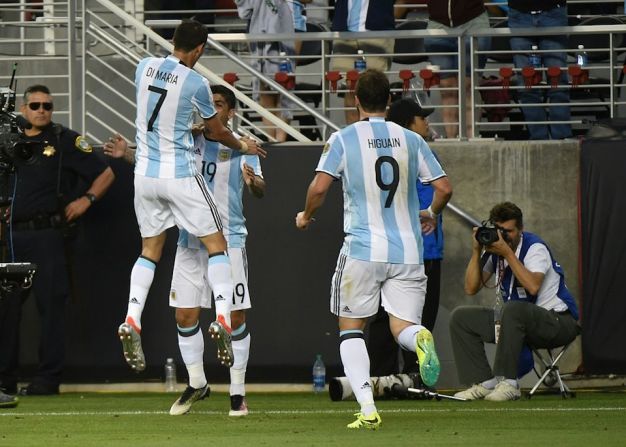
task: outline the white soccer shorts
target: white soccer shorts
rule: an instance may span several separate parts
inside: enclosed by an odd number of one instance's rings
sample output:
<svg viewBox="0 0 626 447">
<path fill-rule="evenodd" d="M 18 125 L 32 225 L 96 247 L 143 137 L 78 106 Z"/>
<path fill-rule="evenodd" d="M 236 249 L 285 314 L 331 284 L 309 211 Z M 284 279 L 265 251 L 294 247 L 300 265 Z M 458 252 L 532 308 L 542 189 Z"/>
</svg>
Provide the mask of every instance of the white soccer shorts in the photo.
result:
<svg viewBox="0 0 626 447">
<path fill-rule="evenodd" d="M 348 318 L 366 318 L 377 313 L 381 298 L 383 306 L 388 313 L 408 322 L 420 324 L 422 312 L 425 300 L 427 279 L 423 264 L 397 264 L 363 261 L 340 254 L 332 280 L 331 289 L 330 310 L 335 315 Z"/>
<path fill-rule="evenodd" d="M 142 238 L 157 236 L 175 225 L 186 230 L 191 234 L 200 237 L 212 234 L 222 229 L 222 225 L 214 199 L 201 174 L 197 174 L 197 176 L 171 179 L 162 179 L 135 175 L 134 185 L 135 189 L 134 206 Z"/>
<path fill-rule="evenodd" d="M 211 308 L 212 294 L 207 278 L 208 254 L 205 249 L 193 249 L 177 246 L 169 299 L 169 306 L 179 308 Z M 245 248 L 228 248 L 228 255 L 230 260 L 233 278 L 234 292 L 231 310 L 241 310 L 251 308 L 251 303 L 247 278 L 247 259 Z"/>
</svg>

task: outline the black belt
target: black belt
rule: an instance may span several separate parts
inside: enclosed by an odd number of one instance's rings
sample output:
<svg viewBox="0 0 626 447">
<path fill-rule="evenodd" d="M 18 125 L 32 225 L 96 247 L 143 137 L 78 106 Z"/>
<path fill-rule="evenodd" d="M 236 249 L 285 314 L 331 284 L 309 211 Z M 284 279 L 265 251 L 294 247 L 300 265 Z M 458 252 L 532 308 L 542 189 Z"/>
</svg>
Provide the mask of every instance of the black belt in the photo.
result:
<svg viewBox="0 0 626 447">
<path fill-rule="evenodd" d="M 52 229 L 62 228 L 63 224 L 63 220 L 59 214 L 54 214 L 52 215 L 43 215 L 32 218 L 32 219 L 14 222 L 10 225 L 13 231 L 22 231 Z"/>
</svg>

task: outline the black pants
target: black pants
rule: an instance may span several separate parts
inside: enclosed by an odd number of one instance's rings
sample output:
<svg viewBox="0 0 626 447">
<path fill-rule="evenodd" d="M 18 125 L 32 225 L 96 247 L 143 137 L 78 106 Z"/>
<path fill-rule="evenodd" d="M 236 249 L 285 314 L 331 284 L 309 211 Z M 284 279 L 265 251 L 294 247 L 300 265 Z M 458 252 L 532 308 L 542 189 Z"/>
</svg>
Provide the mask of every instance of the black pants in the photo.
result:
<svg viewBox="0 0 626 447">
<path fill-rule="evenodd" d="M 19 338 L 22 302 L 33 292 L 41 324 L 39 348 L 39 364 L 34 381 L 44 386 L 56 386 L 60 383 L 65 354 L 65 316 L 69 290 L 64 241 L 61 232 L 55 229 L 44 229 L 46 230 L 13 231 L 13 246 L 16 262 L 30 262 L 38 265 L 31 290 L 22 291 L 7 295 L 0 303 L 0 381 L 7 384 L 15 383 L 18 375 Z"/>
<path fill-rule="evenodd" d="M 368 341 L 368 351 L 370 358 L 370 372 L 373 377 L 384 376 L 401 372 L 405 373 L 418 372 L 417 357 L 415 353 L 401 349 L 404 365 L 402 372 L 399 368 L 398 347 L 389 328 L 389 318 L 382 305 L 370 323 Z M 439 306 L 440 294 L 441 266 L 441 260 L 427 260 L 424 264 L 426 275 L 428 279 L 424 308 L 422 314 L 422 324 L 432 332 L 435 324 Z"/>
</svg>

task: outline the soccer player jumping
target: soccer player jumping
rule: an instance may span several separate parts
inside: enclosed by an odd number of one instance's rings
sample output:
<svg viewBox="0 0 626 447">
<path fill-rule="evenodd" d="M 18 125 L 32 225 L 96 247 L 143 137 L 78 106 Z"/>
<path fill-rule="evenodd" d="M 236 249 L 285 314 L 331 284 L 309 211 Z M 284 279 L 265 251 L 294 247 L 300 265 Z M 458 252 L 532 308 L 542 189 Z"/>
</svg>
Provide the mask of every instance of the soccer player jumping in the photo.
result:
<svg viewBox="0 0 626 447">
<path fill-rule="evenodd" d="M 194 110 L 203 118 L 205 127 L 213 139 L 234 150 L 247 154 L 265 156 L 266 152 L 250 139 L 238 139 L 217 118 L 208 81 L 192 69 L 203 53 L 208 33 L 207 29 L 197 21 L 189 20 L 181 23 L 174 32 L 174 53 L 164 58 L 150 57 L 144 59 L 138 64 L 135 77 L 137 106 L 136 131 L 135 197 L 134 204 L 142 239 L 142 251 L 131 272 L 130 289 L 127 317 L 118 330 L 127 363 L 136 371 L 145 370 L 145 360 L 141 344 L 141 317 L 157 263 L 161 257 L 167 229 L 176 225 L 198 238 L 209 253 L 207 275 L 215 295 L 216 321 L 211 324 L 209 331 L 218 344 L 218 357 L 227 367 L 232 365 L 230 306 L 233 288 L 230 260 L 226 253 L 227 247 L 216 205 L 195 163 L 193 137 L 191 130 Z"/>
</svg>

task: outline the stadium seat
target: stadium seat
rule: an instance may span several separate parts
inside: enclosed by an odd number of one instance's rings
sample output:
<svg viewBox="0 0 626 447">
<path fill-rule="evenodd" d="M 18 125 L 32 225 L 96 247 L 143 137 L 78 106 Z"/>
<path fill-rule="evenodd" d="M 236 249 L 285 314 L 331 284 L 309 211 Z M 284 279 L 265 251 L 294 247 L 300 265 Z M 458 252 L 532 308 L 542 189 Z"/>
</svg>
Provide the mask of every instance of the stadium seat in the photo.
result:
<svg viewBox="0 0 626 447">
<path fill-rule="evenodd" d="M 428 57 L 425 55 L 414 55 L 411 53 L 425 53 L 423 38 L 407 38 L 405 39 L 396 39 L 394 45 L 394 53 L 393 62 L 399 63 L 399 64 L 412 65 L 427 61 Z M 424 30 L 427 26 L 427 22 L 422 20 L 411 20 L 403 22 L 396 27 L 396 30 Z"/>
</svg>

